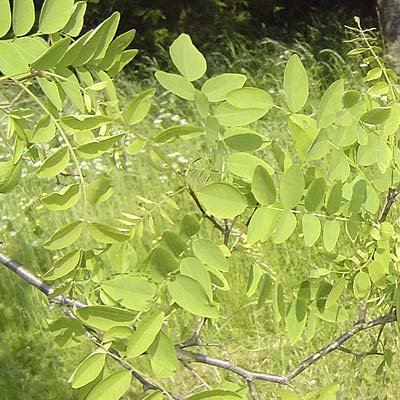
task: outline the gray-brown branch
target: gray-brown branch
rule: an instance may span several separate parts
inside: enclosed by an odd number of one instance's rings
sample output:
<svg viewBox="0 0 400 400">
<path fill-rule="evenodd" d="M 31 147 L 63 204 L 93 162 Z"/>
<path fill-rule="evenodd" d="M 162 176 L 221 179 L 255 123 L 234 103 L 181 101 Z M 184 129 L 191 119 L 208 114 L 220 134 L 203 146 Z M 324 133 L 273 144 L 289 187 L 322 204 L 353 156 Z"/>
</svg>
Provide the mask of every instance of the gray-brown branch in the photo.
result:
<svg viewBox="0 0 400 400">
<path fill-rule="evenodd" d="M 236 365 L 229 361 L 211 357 L 205 354 L 188 351 L 177 345 L 175 347 L 178 359 L 184 363 L 196 362 L 220 368 L 240 376 L 247 382 L 250 387 L 255 389 L 254 384 L 255 380 L 265 381 L 290 386 L 290 381 L 299 375 L 305 370 L 328 354 L 335 350 L 339 350 L 343 351 L 343 344 L 359 333 L 377 326 L 384 326 L 397 320 L 396 311 L 391 312 L 368 322 L 358 323 L 351 329 L 340 336 L 337 339 L 313 354 L 300 363 L 296 368 L 284 375 L 277 375 L 251 371 Z M 20 265 L 0 252 L 0 263 L 4 265 L 20 277 L 49 297 L 50 301 L 59 304 L 68 306 L 81 307 L 87 306 L 85 304 L 71 299 L 63 295 L 56 296 L 51 298 L 53 291 L 51 287 Z M 118 353 L 114 352 L 112 357 L 125 368 L 129 369 L 136 378 L 143 383 L 144 378 L 133 373 L 134 369 L 121 358 Z M 151 384 L 151 387 L 157 387 Z M 178 399 L 179 397 L 173 397 Z"/>
</svg>

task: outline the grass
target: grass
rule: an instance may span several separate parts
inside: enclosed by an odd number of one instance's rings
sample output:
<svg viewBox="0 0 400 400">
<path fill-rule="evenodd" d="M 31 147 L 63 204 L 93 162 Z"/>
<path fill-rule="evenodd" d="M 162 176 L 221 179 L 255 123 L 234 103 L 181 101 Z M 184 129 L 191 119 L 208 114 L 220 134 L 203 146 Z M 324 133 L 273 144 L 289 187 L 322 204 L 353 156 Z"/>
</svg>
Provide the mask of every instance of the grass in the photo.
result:
<svg viewBox="0 0 400 400">
<path fill-rule="evenodd" d="M 248 298 L 245 294 L 245 287 L 250 266 L 256 256 L 264 262 L 274 276 L 284 282 L 286 299 L 293 299 L 295 286 L 318 268 L 329 266 L 329 262 L 317 252 L 304 248 L 302 240 L 297 233 L 283 248 L 266 243 L 255 251 L 233 256 L 229 281 L 232 291 L 218 293 L 225 317 L 204 329 L 204 341 L 224 343 L 222 349 L 210 349 L 211 354 L 221 354 L 241 365 L 278 374 L 288 370 L 349 327 L 349 323 L 334 325 L 319 322 L 312 340 L 303 339 L 291 346 L 284 332 L 273 327 L 271 302 L 260 308 L 256 304 L 256 297 Z M 43 298 L 5 269 L 0 269 L 0 396 L 2 400 L 28 400 L 77 399 L 76 395 L 65 382 L 70 373 L 85 354 L 79 349 L 58 349 L 45 329 L 46 319 L 57 314 L 58 310 L 49 311 Z M 299 39 L 291 46 L 267 39 L 255 44 L 248 43 L 242 38 L 233 37 L 214 47 L 216 51 L 209 53 L 209 75 L 225 72 L 239 72 L 248 74 L 248 83 L 268 90 L 278 104 L 283 102 L 282 82 L 284 66 L 291 53 L 296 52 L 301 55 L 309 73 L 311 85 L 310 113 L 329 83 L 341 77 L 349 77 L 355 86 L 361 83 L 362 72 L 357 59 L 344 59 L 342 45 L 338 43 L 336 49 L 322 49 L 317 52 Z M 22 183 L 15 191 L 0 198 L 0 239 L 6 243 L 5 251 L 38 274 L 44 273 L 51 265 L 52 255 L 40 245 L 55 228 L 79 214 L 79 209 L 66 215 L 50 213 L 39 202 L 40 194 L 47 191 L 54 183 L 34 180 L 25 175 Z M 374 374 L 382 358 L 371 357 L 359 362 L 345 354 L 335 352 L 309 369 L 294 382 L 301 393 L 335 382 L 341 383 L 340 399 L 381 399 L 379 388 L 390 385 L 388 399 L 397 399 L 400 394 L 395 372 L 400 368 L 398 358 L 394 358 L 392 370 L 381 375 Z M 92 212 L 94 219 L 98 214 L 110 221 L 117 219 L 120 211 L 135 212 L 136 205 L 135 194 L 142 195 L 157 202 L 162 200 L 166 191 L 177 189 L 181 183 L 166 170 L 162 170 L 161 162 L 147 153 L 120 159 L 127 169 L 127 174 L 115 167 L 107 168 L 117 190 L 112 198 Z M 185 103 L 161 91 L 141 131 L 146 136 L 156 129 L 166 128 L 183 120 L 195 123 L 194 110 Z M 197 140 L 176 142 L 165 147 L 166 157 L 171 163 L 183 169 L 198 157 L 211 158 L 209 142 Z M 123 103 L 142 90 L 155 85 L 152 72 L 160 66 L 153 61 L 141 60 L 139 72 L 126 74 L 118 81 Z M 257 130 L 277 140 L 289 150 L 290 144 L 284 119 L 270 115 L 257 125 Z M 156 213 L 156 232 L 135 245 L 140 257 L 157 242 L 161 228 L 167 226 Z M 174 381 L 166 380 L 165 385 L 174 388 L 179 387 L 181 392 L 188 391 L 198 383 L 186 371 Z M 173 219 L 178 221 L 185 214 L 194 210 L 189 200 L 181 195 L 175 198 L 182 209 L 178 212 L 167 208 Z M 200 366 L 200 375 L 211 382 L 220 382 L 229 376 L 219 371 Z M 277 387 L 271 384 L 261 384 L 262 398 L 277 398 Z M 374 339 L 367 333 L 352 340 L 351 347 L 363 349 L 366 342 Z M 394 326 L 389 327 L 388 334 L 393 352 L 399 346 Z M 351 254 L 354 250 L 344 241 L 340 252 Z M 98 171 L 104 169 L 109 160 L 105 158 L 95 166 Z M 139 387 L 135 386 L 127 398 L 138 398 Z M 352 317 L 355 321 L 354 305 L 348 303 Z M 204 225 L 203 232 L 208 235 L 215 235 Z M 88 165 L 85 174 L 91 175 Z"/>
</svg>

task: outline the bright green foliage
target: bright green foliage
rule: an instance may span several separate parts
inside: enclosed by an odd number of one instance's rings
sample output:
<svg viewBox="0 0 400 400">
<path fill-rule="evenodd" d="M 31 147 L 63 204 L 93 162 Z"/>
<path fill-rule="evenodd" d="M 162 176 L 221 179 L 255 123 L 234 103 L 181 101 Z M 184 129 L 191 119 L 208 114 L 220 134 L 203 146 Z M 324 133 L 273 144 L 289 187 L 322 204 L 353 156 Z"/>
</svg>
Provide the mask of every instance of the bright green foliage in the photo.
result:
<svg viewBox="0 0 400 400">
<path fill-rule="evenodd" d="M 288 106 L 291 112 L 296 113 L 300 111 L 303 108 L 307 101 L 309 90 L 307 73 L 298 55 L 294 54 L 289 59 L 286 65 L 284 76 L 284 85 L 286 100 Z"/>
<path fill-rule="evenodd" d="M 115 372 L 107 377 L 94 387 L 89 393 L 86 399 L 89 400 L 111 400 L 120 398 L 129 388 L 131 383 L 132 376 L 130 371 L 124 370 L 119 371 Z"/>
<path fill-rule="evenodd" d="M 200 188 L 197 193 L 200 200 L 202 202 L 209 213 L 219 218 L 232 218 L 242 213 L 247 208 L 247 202 L 244 196 L 233 186 L 229 184 L 220 182 L 222 183 L 213 183 Z"/>
</svg>

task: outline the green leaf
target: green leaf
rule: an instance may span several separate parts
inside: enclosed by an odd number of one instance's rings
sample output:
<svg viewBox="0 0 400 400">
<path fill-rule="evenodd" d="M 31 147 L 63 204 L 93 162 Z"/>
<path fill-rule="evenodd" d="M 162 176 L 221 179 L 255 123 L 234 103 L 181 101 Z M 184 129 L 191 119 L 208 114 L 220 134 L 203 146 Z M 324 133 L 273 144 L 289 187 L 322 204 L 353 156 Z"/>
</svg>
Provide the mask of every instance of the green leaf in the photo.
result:
<svg viewBox="0 0 400 400">
<path fill-rule="evenodd" d="M 370 110 L 361 115 L 360 120 L 365 123 L 373 125 L 377 125 L 382 123 L 384 122 L 389 118 L 391 109 L 390 107 L 378 107 Z"/>
<path fill-rule="evenodd" d="M 264 144 L 269 142 L 264 137 L 255 131 L 247 128 L 235 127 L 231 127 L 226 130 L 224 136 L 224 140 L 227 145 L 231 148 L 235 150 L 244 151 L 252 151 L 260 149 Z"/>
<path fill-rule="evenodd" d="M 162 240 L 167 246 L 174 254 L 178 258 L 187 248 L 186 238 L 182 238 L 181 236 L 176 233 L 172 231 L 165 231 L 162 236 Z"/>
<path fill-rule="evenodd" d="M 178 264 L 176 259 L 173 253 L 160 245 L 152 250 L 150 257 L 150 268 L 152 277 L 156 282 L 160 282 L 169 275 L 168 274 L 178 269 Z"/>
<path fill-rule="evenodd" d="M 347 282 L 345 278 L 340 278 L 335 284 L 331 290 L 327 298 L 326 302 L 325 307 L 329 309 L 330 307 L 334 306 L 339 298 L 342 294 L 346 286 Z"/>
<path fill-rule="evenodd" d="M 324 224 L 323 231 L 323 243 L 326 250 L 326 251 L 330 252 L 334 250 L 337 241 L 339 237 L 340 229 L 340 225 L 338 221 L 336 220 L 326 220 Z"/>
<path fill-rule="evenodd" d="M 305 244 L 306 246 L 311 247 L 313 246 L 320 236 L 321 232 L 321 224 L 319 218 L 314 215 L 310 214 L 304 214 L 302 218 L 302 226 Z"/>
<path fill-rule="evenodd" d="M 105 351 L 100 352 L 96 352 L 90 355 L 84 360 L 82 361 L 72 374 L 67 383 L 71 383 L 71 387 L 75 389 L 82 387 L 95 380 L 99 376 L 103 369 L 105 364 L 106 355 Z"/>
<path fill-rule="evenodd" d="M 100 330 L 105 331 L 117 326 L 130 326 L 135 317 L 135 313 L 119 308 L 100 305 L 101 306 L 91 306 L 80 308 L 76 310 L 76 315 L 84 324 Z"/>
<path fill-rule="evenodd" d="M 342 199 L 342 183 L 340 182 L 336 182 L 332 187 L 328 196 L 326 209 L 327 207 L 327 213 L 331 215 L 337 212 L 339 209 L 341 205 Z"/>
<path fill-rule="evenodd" d="M 205 264 L 208 266 L 214 267 L 221 271 L 226 272 L 230 269 L 226 258 L 220 247 L 214 242 L 210 240 L 206 239 L 198 239 L 193 241 L 192 248 L 193 246 L 193 251 L 197 258 L 201 260 Z"/>
<path fill-rule="evenodd" d="M 250 221 L 248 229 L 247 240 L 247 244 L 253 244 L 259 241 L 265 241 L 269 238 L 273 231 L 276 225 L 277 218 L 279 211 L 265 207 L 259 207 L 255 212 Z"/>
<path fill-rule="evenodd" d="M 233 218 L 243 212 L 247 207 L 247 201 L 244 195 L 241 194 L 238 189 L 227 183 L 219 182 L 215 183 L 212 183 L 202 187 L 197 192 L 198 197 L 205 207 L 208 212 L 218 218 Z"/>
<path fill-rule="evenodd" d="M 276 282 L 274 286 L 273 297 L 273 301 L 272 305 L 274 317 L 276 322 L 279 323 L 281 320 L 285 315 L 285 306 L 283 289 L 282 285 L 278 282 Z"/>
<path fill-rule="evenodd" d="M 350 168 L 349 163 L 347 160 L 346 154 L 341 150 L 334 150 L 331 154 L 331 159 L 328 171 L 328 178 L 333 181 L 337 180 L 342 182 L 346 181 L 350 173 Z"/>
<path fill-rule="evenodd" d="M 162 311 L 148 313 L 143 317 L 140 320 L 136 325 L 136 329 L 132 337 L 129 339 L 126 354 L 127 358 L 134 358 L 139 356 L 145 352 L 150 346 L 153 342 L 160 331 L 165 316 Z"/>
<path fill-rule="evenodd" d="M 39 22 L 39 31 L 45 34 L 49 34 L 60 31 L 67 23 L 72 13 L 72 9 L 74 0 L 45 0 L 41 10 Z"/>
<path fill-rule="evenodd" d="M 39 70 L 47 70 L 57 65 L 64 55 L 72 39 L 67 37 L 57 41 L 57 42 L 50 47 L 36 59 L 32 63 L 32 68 Z"/>
<path fill-rule="evenodd" d="M 246 293 L 247 297 L 252 297 L 255 293 L 264 274 L 263 269 L 262 269 L 256 264 L 252 264 L 250 271 L 248 276 Z"/>
<path fill-rule="evenodd" d="M 382 76 L 382 68 L 378 67 L 369 70 L 365 78 L 364 77 L 364 82 L 367 82 L 378 79 Z"/>
<path fill-rule="evenodd" d="M 194 257 L 188 257 L 182 259 L 180 263 L 180 271 L 182 275 L 188 276 L 198 282 L 203 288 L 207 294 L 211 301 L 213 296 L 212 293 L 212 285 L 210 275 L 208 271 L 201 261 Z"/>
<path fill-rule="evenodd" d="M 191 278 L 185 275 L 177 275 L 174 281 L 169 281 L 167 285 L 169 293 L 174 301 L 181 307 L 192 314 L 204 317 L 213 318 L 218 317 L 218 310 L 211 302 L 206 292 L 198 282 Z"/>
<path fill-rule="evenodd" d="M 200 225 L 197 219 L 191 215 L 185 215 L 181 223 L 181 233 L 189 237 L 191 237 L 195 235 L 200 229 Z"/>
<path fill-rule="evenodd" d="M 9 30 L 11 26 L 11 12 L 9 0 L 0 0 L 0 8 L 2 11 L 0 14 L 0 38 L 4 36 Z"/>
<path fill-rule="evenodd" d="M 72 71 L 66 68 L 62 69 L 57 69 L 58 74 L 64 78 L 57 78 L 58 85 L 60 85 L 66 96 L 73 106 L 77 108 L 79 112 L 83 113 L 85 109 L 81 92 L 78 79 Z"/>
<path fill-rule="evenodd" d="M 84 225 L 83 221 L 74 221 L 74 222 L 67 224 L 56 230 L 52 236 L 42 245 L 49 250 L 56 250 L 61 249 L 67 247 L 77 241 L 81 235 Z"/>
<path fill-rule="evenodd" d="M 220 125 L 229 127 L 234 126 L 240 126 L 247 125 L 251 123 L 256 121 L 261 118 L 267 113 L 268 109 L 258 108 L 242 108 L 236 107 L 227 102 L 223 102 L 217 106 L 214 114 L 220 124 Z"/>
<path fill-rule="evenodd" d="M 55 124 L 49 115 L 45 115 L 40 119 L 36 125 L 31 139 L 30 138 L 30 143 L 39 143 L 44 142 L 50 139 L 54 138 L 56 132 L 56 128 Z"/>
<path fill-rule="evenodd" d="M 36 78 L 42 90 L 48 99 L 57 110 L 60 111 L 62 110 L 62 102 L 59 89 L 57 85 L 54 81 L 43 78 L 38 77 Z"/>
<path fill-rule="evenodd" d="M 386 288 L 386 273 L 385 269 L 382 264 L 378 261 L 371 261 L 368 265 L 368 270 L 369 276 L 371 280 L 377 288 L 384 289 Z"/>
<path fill-rule="evenodd" d="M 13 30 L 16 36 L 22 36 L 26 34 L 30 31 L 33 26 L 35 19 L 35 13 L 34 4 L 33 0 L 13 0 Z"/>
<path fill-rule="evenodd" d="M 115 118 L 110 116 L 102 115 L 80 115 L 74 116 L 70 115 L 61 118 L 60 120 L 63 125 L 67 128 L 75 132 L 84 132 L 90 130 L 96 129 L 108 124 L 115 120 Z"/>
<path fill-rule="evenodd" d="M 75 250 L 68 253 L 57 259 L 53 265 L 53 267 L 50 271 L 46 273 L 44 277 L 46 281 L 51 281 L 59 279 L 67 275 L 75 269 L 79 264 L 81 260 L 82 254 L 81 250 Z"/>
<path fill-rule="evenodd" d="M 267 274 L 264 274 L 261 280 L 259 285 L 260 289 L 260 294 L 258 300 L 257 307 L 259 308 L 264 305 L 267 299 L 270 295 L 272 292 L 273 285 L 273 281 L 271 277 Z"/>
<path fill-rule="evenodd" d="M 323 96 L 317 113 L 317 118 L 318 128 L 326 128 L 331 125 L 336 121 L 336 114 L 342 107 L 342 99 L 344 92 L 344 80 L 340 79 L 331 84 L 326 91 Z"/>
<path fill-rule="evenodd" d="M 99 156 L 112 148 L 122 136 L 126 134 L 120 134 L 113 136 L 106 136 L 98 138 L 91 142 L 85 143 L 77 147 L 77 150 L 80 156 L 84 159 L 90 159 L 95 158 Z"/>
<path fill-rule="evenodd" d="M 289 123 L 288 125 L 290 133 L 294 141 L 294 145 L 297 153 L 302 160 L 307 158 L 310 149 L 315 142 L 318 135 L 317 125 L 315 120 L 308 116 L 300 114 L 293 114 L 289 116 Z"/>
<path fill-rule="evenodd" d="M 168 141 L 172 141 L 178 138 L 183 136 L 200 134 L 204 133 L 204 129 L 200 127 L 191 125 L 184 125 L 180 126 L 175 126 L 167 129 L 156 135 L 153 140 L 158 143 L 163 143 Z"/>
<path fill-rule="evenodd" d="M 285 171 L 282 177 L 280 185 L 280 192 L 281 200 L 285 208 L 290 209 L 295 208 L 300 201 L 302 197 L 305 185 L 304 177 L 302 171 L 298 165 L 292 165 Z"/>
<path fill-rule="evenodd" d="M 273 204 L 276 199 L 276 189 L 273 181 L 267 170 L 261 165 L 258 165 L 255 170 L 252 181 L 252 186 L 251 190 L 255 198 L 260 204 L 265 205 Z"/>
<path fill-rule="evenodd" d="M 28 65 L 26 61 L 16 47 L 10 41 L 0 40 L 0 71 L 3 75 L 11 77 L 16 78 L 20 76 L 29 74 L 30 70 Z"/>
<path fill-rule="evenodd" d="M 111 246 L 107 252 L 109 262 L 112 266 L 113 271 L 120 273 L 124 273 L 128 272 L 132 270 L 136 267 L 138 261 L 136 251 L 129 243 L 125 242 L 121 244 L 115 244 Z"/>
<path fill-rule="evenodd" d="M 63 349 L 75 346 L 80 345 L 86 340 L 86 332 L 83 327 L 80 321 L 66 317 L 59 317 L 58 319 L 48 325 L 48 332 L 51 334 L 52 338 L 57 345 L 64 348 Z"/>
<path fill-rule="evenodd" d="M 289 58 L 289 59 L 286 65 L 284 73 L 284 86 L 286 101 L 290 110 L 294 113 L 298 112 L 303 108 L 307 101 L 309 90 L 308 80 L 307 73 L 301 61 L 300 57 L 296 53 Z"/>
<path fill-rule="evenodd" d="M 97 223 L 90 223 L 90 229 L 89 229 L 91 237 L 96 241 L 101 243 L 105 243 L 112 244 L 126 241 L 130 239 L 130 235 L 110 225 Z"/>
<path fill-rule="evenodd" d="M 331 384 L 323 388 L 322 388 L 307 394 L 304 398 L 304 400 L 336 400 L 338 396 L 337 395 L 341 386 L 338 384 Z M 355 49 L 353 50 L 357 50 L 359 49 Z"/>
<path fill-rule="evenodd" d="M 360 299 L 364 299 L 368 297 L 370 293 L 371 287 L 371 282 L 369 276 L 366 272 L 362 271 L 361 271 L 356 274 L 356 275 L 353 282 L 353 291 L 356 298 Z"/>
<path fill-rule="evenodd" d="M 48 48 L 48 44 L 43 38 L 39 37 L 32 37 L 20 37 L 16 38 L 13 42 L 14 45 L 18 50 L 24 58 L 27 63 L 30 64 L 44 53 Z"/>
<path fill-rule="evenodd" d="M 201 92 L 205 94 L 210 102 L 217 102 L 225 100 L 228 93 L 236 89 L 242 88 L 247 79 L 245 75 L 240 74 L 236 74 L 224 73 L 211 78 L 206 81 L 201 88 Z"/>
<path fill-rule="evenodd" d="M 170 337 L 168 337 L 161 329 L 154 341 L 151 345 L 147 350 L 147 354 L 149 354 L 152 363 L 155 363 L 169 370 L 174 371 L 181 365 L 178 360 L 176 354 L 174 345 Z"/>
<path fill-rule="evenodd" d="M 79 201 L 81 194 L 81 189 L 80 184 L 74 184 L 66 187 L 59 192 L 55 192 L 43 197 L 42 202 L 46 208 L 56 211 L 60 210 L 64 210 L 68 209 L 72 207 Z"/>
<path fill-rule="evenodd" d="M 306 304 L 301 299 L 297 299 L 296 301 L 292 303 L 289 309 L 288 313 L 286 317 L 286 327 L 289 339 L 292 345 L 298 341 L 302 334 L 306 325 L 307 317 L 308 312 Z"/>
<path fill-rule="evenodd" d="M 113 373 L 96 385 L 89 393 L 85 400 L 113 400 L 120 399 L 123 395 L 129 388 L 131 384 L 132 375 L 130 371 L 126 370 L 122 370 Z"/>
<path fill-rule="evenodd" d="M 193 81 L 202 77 L 206 73 L 207 65 L 205 58 L 193 44 L 189 35 L 185 34 L 181 34 L 172 44 L 169 50 L 172 61 L 181 74 L 186 77 L 189 81 Z"/>
<path fill-rule="evenodd" d="M 389 167 L 392 160 L 392 151 L 388 144 L 387 144 L 385 139 L 383 137 L 379 137 L 378 141 L 377 142 L 378 145 L 376 149 L 376 158 L 377 164 L 383 175 Z"/>
<path fill-rule="evenodd" d="M 306 195 L 304 203 L 305 207 L 308 211 L 317 211 L 321 206 L 324 198 L 325 192 L 325 181 L 323 177 L 321 177 L 314 180 L 310 185 Z"/>
<path fill-rule="evenodd" d="M 86 1 L 79 1 L 74 4 L 71 17 L 66 25 L 64 26 L 63 31 L 66 34 L 70 36 L 75 37 L 79 35 L 82 29 L 84 21 L 84 16 L 86 12 L 86 8 L 87 4 Z"/>
<path fill-rule="evenodd" d="M 114 187 L 109 177 L 103 177 L 98 179 L 87 185 L 86 190 L 86 197 L 88 201 L 92 204 L 96 204 L 101 203 L 107 200 L 112 195 L 114 191 Z"/>
<path fill-rule="evenodd" d="M 244 178 L 251 180 L 253 177 L 255 170 L 258 165 L 262 165 L 266 169 L 269 174 L 272 174 L 274 171 L 266 162 L 257 157 L 247 153 L 241 152 L 237 152 L 228 157 L 226 162 L 231 173 Z"/>
<path fill-rule="evenodd" d="M 268 111 L 272 107 L 273 103 L 271 96 L 265 91 L 254 87 L 245 87 L 243 88 L 235 89 L 227 94 L 226 101 L 230 104 L 238 108 L 259 108 Z"/>
<path fill-rule="evenodd" d="M 54 152 L 44 160 L 40 167 L 36 170 L 36 174 L 41 178 L 49 178 L 53 177 L 57 175 L 65 169 L 69 162 L 70 158 L 69 151 L 67 147 L 60 147 Z"/>
<path fill-rule="evenodd" d="M 350 108 L 357 104 L 360 98 L 361 94 L 359 91 L 355 90 L 349 90 L 344 93 L 342 101 L 345 108 Z"/>
<path fill-rule="evenodd" d="M 136 29 L 131 29 L 115 38 L 108 47 L 106 53 L 104 57 L 96 66 L 101 70 L 110 70 L 110 68 L 114 68 L 114 65 L 121 63 L 126 56 L 123 55 L 124 50 L 130 45 L 134 38 L 136 34 Z"/>
<path fill-rule="evenodd" d="M 157 71 L 155 74 L 156 79 L 160 84 L 162 86 L 167 90 L 176 95 L 184 99 L 189 100 L 194 100 L 195 89 L 192 83 L 185 77 L 178 75 L 161 71 Z"/>
<path fill-rule="evenodd" d="M 123 115 L 125 122 L 129 125 L 133 125 L 140 122 L 145 118 L 149 111 L 151 106 L 151 99 L 155 93 L 155 89 L 149 89 L 142 92 L 138 95 L 129 103 L 124 112 Z"/>
<path fill-rule="evenodd" d="M 288 210 L 285 210 L 279 214 L 276 222 L 275 229 L 273 233 L 272 238 L 273 243 L 278 244 L 284 243 L 291 236 L 295 229 L 297 225 L 297 219 L 293 213 Z"/>
<path fill-rule="evenodd" d="M 217 389 L 213 389 L 215 390 L 209 390 L 194 394 L 187 398 L 187 400 L 238 400 L 242 399 L 242 396 L 234 392 L 227 390 Z"/>
<path fill-rule="evenodd" d="M 125 276 L 123 277 L 119 277 L 103 282 L 102 286 L 102 290 L 114 300 L 126 308 L 137 311 L 144 311 L 149 307 L 157 289 L 156 285 L 143 278 Z"/>
<path fill-rule="evenodd" d="M 0 162 L 0 193 L 7 193 L 11 191 L 15 187 L 19 184 L 21 176 L 22 164 L 20 160 L 16 165 L 11 161 L 4 162 Z"/>
<path fill-rule="evenodd" d="M 196 89 L 194 97 L 196 109 L 198 112 L 201 118 L 206 119 L 209 113 L 209 102 L 207 98 L 203 93 Z"/>
</svg>

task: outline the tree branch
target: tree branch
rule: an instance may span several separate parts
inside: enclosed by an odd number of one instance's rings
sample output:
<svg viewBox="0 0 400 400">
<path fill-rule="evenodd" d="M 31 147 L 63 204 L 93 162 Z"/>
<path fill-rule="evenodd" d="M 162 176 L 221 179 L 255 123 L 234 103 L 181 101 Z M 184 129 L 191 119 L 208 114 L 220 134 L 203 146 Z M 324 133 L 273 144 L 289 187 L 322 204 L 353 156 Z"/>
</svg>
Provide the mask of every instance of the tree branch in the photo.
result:
<svg viewBox="0 0 400 400">
<path fill-rule="evenodd" d="M 236 365 L 229 361 L 221 359 L 210 357 L 208 355 L 185 350 L 183 345 L 176 345 L 175 350 L 178 358 L 184 365 L 193 362 L 200 363 L 220 368 L 240 376 L 247 382 L 253 399 L 258 399 L 258 395 L 255 390 L 254 381 L 258 380 L 276 383 L 292 387 L 290 381 L 299 375 L 305 370 L 328 354 L 335 350 L 343 351 L 358 356 L 361 354 L 350 350 L 344 347 L 343 344 L 359 333 L 377 326 L 383 327 L 387 324 L 397 320 L 396 312 L 392 308 L 389 313 L 368 322 L 358 323 L 351 329 L 344 333 L 335 340 L 326 346 L 322 348 L 301 362 L 297 367 L 290 371 L 285 375 L 277 375 L 251 371 Z M 85 307 L 85 304 L 71 299 L 63 295 L 56 296 L 52 298 L 53 289 L 39 278 L 28 271 L 20 265 L 0 252 L 0 263 L 4 265 L 23 279 L 49 297 L 49 301 L 63 305 L 78 307 Z M 161 387 L 153 384 L 149 382 L 120 357 L 119 353 L 114 350 L 107 351 L 120 365 L 129 370 L 136 379 L 146 388 L 164 391 Z M 196 332 L 199 332 L 204 323 L 201 319 L 192 338 L 196 340 Z M 182 400 L 179 396 L 168 393 L 175 400 Z M 374 349 L 364 355 L 378 354 Z"/>
<path fill-rule="evenodd" d="M 348 331 L 343 334 L 334 341 L 329 344 L 310 356 L 302 362 L 293 370 L 286 375 L 287 379 L 290 381 L 312 365 L 331 352 L 343 346 L 341 345 L 357 334 L 361 332 L 379 325 L 382 325 L 396 321 L 396 312 L 392 312 L 388 314 L 377 318 L 367 323 L 358 324 Z"/>
</svg>

